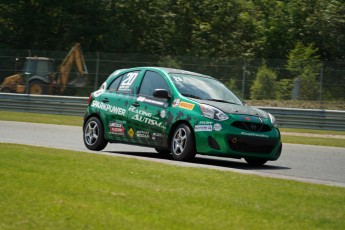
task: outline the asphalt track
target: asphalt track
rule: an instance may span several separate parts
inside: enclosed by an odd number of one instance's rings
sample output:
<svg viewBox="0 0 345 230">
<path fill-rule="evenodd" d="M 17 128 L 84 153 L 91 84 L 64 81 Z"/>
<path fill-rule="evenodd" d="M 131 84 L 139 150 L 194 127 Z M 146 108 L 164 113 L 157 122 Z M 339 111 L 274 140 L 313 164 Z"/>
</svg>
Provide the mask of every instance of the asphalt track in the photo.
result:
<svg viewBox="0 0 345 230">
<path fill-rule="evenodd" d="M 345 187 L 345 148 L 327 147 L 291 144 L 284 144 L 281 158 L 276 161 L 271 161 L 262 167 L 252 167 L 246 164 L 244 160 L 239 160 L 228 158 L 210 157 L 197 155 L 195 162 L 191 163 L 173 161 L 172 159 L 160 155 L 151 148 L 120 144 L 109 144 L 102 152 L 94 152 L 87 150 L 84 146 L 82 139 L 82 128 L 78 127 L 58 125 L 51 125 L 20 122 L 0 121 L 0 142 L 23 144 L 88 152 L 102 154 L 119 157 L 127 157 L 153 161 L 186 167 L 200 167 L 209 168 L 226 171 L 233 171 L 246 174 L 253 174 L 267 177 L 280 178 L 327 185 Z"/>
</svg>

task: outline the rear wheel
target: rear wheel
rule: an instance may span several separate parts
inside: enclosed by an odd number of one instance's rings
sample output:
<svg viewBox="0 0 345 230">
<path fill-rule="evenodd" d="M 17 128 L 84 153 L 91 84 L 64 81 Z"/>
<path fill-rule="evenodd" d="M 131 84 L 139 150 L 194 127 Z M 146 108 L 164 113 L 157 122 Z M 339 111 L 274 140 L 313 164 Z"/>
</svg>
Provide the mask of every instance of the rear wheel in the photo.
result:
<svg viewBox="0 0 345 230">
<path fill-rule="evenodd" d="M 88 119 L 83 128 L 83 138 L 85 146 L 90 150 L 99 151 L 104 149 L 108 143 L 105 139 L 104 136 L 104 129 L 102 124 L 100 120 L 96 117 L 92 117 Z"/>
<path fill-rule="evenodd" d="M 194 159 L 195 155 L 196 155 L 195 142 L 194 136 L 191 130 L 188 125 L 184 124 L 180 124 L 174 131 L 171 140 L 171 149 L 172 155 L 175 160 L 184 161 L 190 161 L 190 160 Z"/>
<path fill-rule="evenodd" d="M 48 92 L 48 85 L 44 82 L 40 80 L 32 80 L 31 82 L 30 80 L 29 87 L 29 93 L 32 94 L 47 94 Z"/>
<path fill-rule="evenodd" d="M 249 165 L 256 166 L 260 166 L 264 165 L 267 161 L 266 159 L 254 158 L 245 158 L 245 160 Z"/>
</svg>

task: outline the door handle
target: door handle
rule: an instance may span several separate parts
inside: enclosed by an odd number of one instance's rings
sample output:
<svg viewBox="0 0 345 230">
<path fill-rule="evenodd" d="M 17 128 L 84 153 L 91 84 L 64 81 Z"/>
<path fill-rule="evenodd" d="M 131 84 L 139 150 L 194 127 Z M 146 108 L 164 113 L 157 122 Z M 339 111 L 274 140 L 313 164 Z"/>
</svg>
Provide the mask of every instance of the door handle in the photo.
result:
<svg viewBox="0 0 345 230">
<path fill-rule="evenodd" d="M 131 104 L 131 105 L 135 107 L 139 107 L 140 106 L 139 102 L 135 102 Z"/>
<path fill-rule="evenodd" d="M 102 102 L 107 103 L 109 102 L 109 99 L 108 98 L 104 98 L 103 97 Z"/>
</svg>

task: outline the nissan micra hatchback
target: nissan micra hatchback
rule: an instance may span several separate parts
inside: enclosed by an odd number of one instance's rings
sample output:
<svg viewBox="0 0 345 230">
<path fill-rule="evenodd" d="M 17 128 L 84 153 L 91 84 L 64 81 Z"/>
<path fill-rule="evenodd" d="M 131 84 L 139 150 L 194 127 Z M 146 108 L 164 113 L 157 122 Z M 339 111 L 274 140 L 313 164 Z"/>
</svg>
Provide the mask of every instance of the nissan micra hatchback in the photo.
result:
<svg viewBox="0 0 345 230">
<path fill-rule="evenodd" d="M 105 148 L 108 143 L 122 143 L 153 147 L 158 153 L 171 154 L 175 160 L 190 161 L 195 157 L 196 153 L 200 154 L 236 158 L 243 158 L 251 165 L 262 165 L 269 161 L 277 160 L 281 154 L 282 148 L 281 137 L 274 117 L 270 114 L 259 109 L 247 106 L 225 86 L 217 80 L 209 76 L 183 70 L 155 67 L 141 67 L 135 68 L 118 70 L 111 74 L 98 90 L 92 93 L 89 98 L 83 126 L 83 138 L 86 147 L 91 150 L 99 151 Z"/>
</svg>

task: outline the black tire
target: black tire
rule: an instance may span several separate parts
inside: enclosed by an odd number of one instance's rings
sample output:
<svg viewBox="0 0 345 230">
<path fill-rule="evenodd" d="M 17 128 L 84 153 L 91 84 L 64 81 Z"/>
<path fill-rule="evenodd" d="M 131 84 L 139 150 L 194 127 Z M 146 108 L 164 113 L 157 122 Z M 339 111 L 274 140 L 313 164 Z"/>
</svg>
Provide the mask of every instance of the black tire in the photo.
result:
<svg viewBox="0 0 345 230">
<path fill-rule="evenodd" d="M 109 142 L 105 140 L 104 135 L 104 129 L 102 124 L 100 120 L 96 117 L 91 117 L 86 121 L 84 126 L 83 129 L 83 138 L 85 146 L 90 150 L 99 151 L 103 150 Z"/>
<path fill-rule="evenodd" d="M 172 155 L 175 160 L 182 161 L 189 161 L 193 160 L 196 154 L 195 141 L 194 135 L 188 125 L 184 124 L 180 124 L 174 131 L 172 136 L 171 139 L 171 149 Z"/>
<path fill-rule="evenodd" d="M 171 153 L 171 150 L 170 149 L 156 148 L 154 149 L 160 154 L 162 154 L 167 155 Z"/>
<path fill-rule="evenodd" d="M 40 95 L 49 93 L 48 92 L 48 85 L 44 82 L 40 80 L 33 80 L 29 82 L 29 94 L 35 94 Z"/>
<path fill-rule="evenodd" d="M 254 158 L 245 158 L 245 160 L 249 165 L 254 166 L 263 166 L 267 161 L 266 159 Z"/>
</svg>

